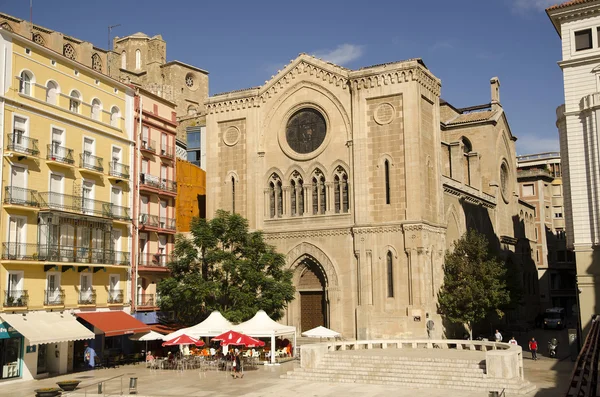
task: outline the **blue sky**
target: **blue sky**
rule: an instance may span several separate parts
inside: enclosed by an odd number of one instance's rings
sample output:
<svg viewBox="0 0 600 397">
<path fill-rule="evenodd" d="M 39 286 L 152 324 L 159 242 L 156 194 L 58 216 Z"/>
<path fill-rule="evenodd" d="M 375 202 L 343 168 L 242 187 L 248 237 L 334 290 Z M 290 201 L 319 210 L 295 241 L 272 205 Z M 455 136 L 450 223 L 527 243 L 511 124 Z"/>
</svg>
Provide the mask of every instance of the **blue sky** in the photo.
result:
<svg viewBox="0 0 600 397">
<path fill-rule="evenodd" d="M 555 108 L 564 101 L 562 74 L 556 63 L 560 56 L 560 40 L 543 9 L 560 0 L 460 0 L 410 1 L 386 0 L 372 1 L 286 1 L 256 0 L 252 1 L 144 0 L 105 0 L 98 2 L 87 0 L 33 0 L 33 22 L 93 43 L 102 48 L 107 48 L 107 25 L 122 24 L 113 30 L 114 35 L 123 36 L 141 31 L 149 35 L 161 34 L 166 41 L 168 61 L 176 59 L 210 71 L 210 94 L 264 84 L 267 80 L 300 52 L 312 54 L 352 69 L 368 65 L 419 57 L 442 82 L 442 97 L 458 108 L 490 102 L 489 78 L 499 76 L 501 83 L 501 102 L 506 112 L 513 134 L 518 137 L 517 154 L 559 150 L 558 135 L 555 125 Z M 0 11 L 29 20 L 29 0 L 0 0 Z"/>
</svg>

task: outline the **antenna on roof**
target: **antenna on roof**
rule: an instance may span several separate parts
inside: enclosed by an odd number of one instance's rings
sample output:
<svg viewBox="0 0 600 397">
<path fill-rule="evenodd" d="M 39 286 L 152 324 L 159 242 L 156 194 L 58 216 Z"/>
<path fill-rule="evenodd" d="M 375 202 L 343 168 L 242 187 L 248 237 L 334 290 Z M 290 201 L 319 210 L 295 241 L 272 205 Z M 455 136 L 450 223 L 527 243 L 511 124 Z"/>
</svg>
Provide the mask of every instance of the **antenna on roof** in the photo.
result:
<svg viewBox="0 0 600 397">
<path fill-rule="evenodd" d="M 107 49 L 110 51 L 112 49 L 111 40 L 111 32 L 113 28 L 121 26 L 121 24 L 115 24 L 117 25 L 108 26 L 108 45 Z"/>
<path fill-rule="evenodd" d="M 121 26 L 121 24 L 115 24 L 117 25 L 112 25 L 108 26 L 108 38 L 107 57 L 107 75 L 110 75 L 110 65 L 111 65 L 110 61 L 110 57 L 112 48 L 111 37 L 111 32 L 113 28 Z"/>
<path fill-rule="evenodd" d="M 33 0 L 30 0 L 30 18 L 31 34 L 31 38 L 33 41 L 33 31 L 32 14 Z"/>
</svg>

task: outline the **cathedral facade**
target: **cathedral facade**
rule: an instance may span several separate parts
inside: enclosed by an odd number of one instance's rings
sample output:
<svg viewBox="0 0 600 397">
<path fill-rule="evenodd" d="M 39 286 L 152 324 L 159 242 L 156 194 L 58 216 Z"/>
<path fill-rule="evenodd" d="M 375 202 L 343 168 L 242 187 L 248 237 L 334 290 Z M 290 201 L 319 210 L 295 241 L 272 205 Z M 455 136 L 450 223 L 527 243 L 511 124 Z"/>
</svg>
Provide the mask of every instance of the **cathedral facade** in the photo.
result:
<svg viewBox="0 0 600 397">
<path fill-rule="evenodd" d="M 444 329 L 437 307 L 437 294 L 443 281 L 443 262 L 446 249 L 471 226 L 485 233 L 503 258 L 521 270 L 531 253 L 520 248 L 532 231 L 533 208 L 518 199 L 514 140 L 499 101 L 499 80 L 491 79 L 492 103 L 460 110 L 440 99 L 441 83 L 419 58 L 351 70 L 301 54 L 262 87 L 214 95 L 207 100 L 207 214 L 210 218 L 218 208 L 232 211 L 248 218 L 251 228 L 264 231 L 266 239 L 287 257 L 287 265 L 293 270 L 296 299 L 287 307 L 284 321 L 302 331 L 324 324 L 348 337 L 365 338 L 425 337 L 427 317 L 435 320 L 440 338 Z"/>
</svg>

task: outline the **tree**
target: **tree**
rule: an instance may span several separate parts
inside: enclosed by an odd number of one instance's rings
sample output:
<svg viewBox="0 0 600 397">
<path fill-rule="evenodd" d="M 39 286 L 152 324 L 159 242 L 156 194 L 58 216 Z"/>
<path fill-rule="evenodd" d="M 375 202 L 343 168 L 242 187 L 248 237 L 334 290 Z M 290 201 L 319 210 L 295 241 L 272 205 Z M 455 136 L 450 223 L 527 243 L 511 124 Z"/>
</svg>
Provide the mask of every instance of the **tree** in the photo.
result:
<svg viewBox="0 0 600 397">
<path fill-rule="evenodd" d="M 178 319 L 182 324 L 193 325 L 204 319 L 214 310 L 218 310 L 231 322 L 240 322 L 249 319 L 260 309 L 276 320 L 282 317 L 282 310 L 294 297 L 295 290 L 292 284 L 292 271 L 285 268 L 285 257 L 264 241 L 262 232 L 248 232 L 248 221 L 239 215 L 219 210 L 215 218 L 209 221 L 197 218 L 191 222 L 191 237 L 176 236 L 172 262 L 168 264 L 171 276 L 159 282 L 160 306 L 161 310 L 175 312 Z"/>
<path fill-rule="evenodd" d="M 488 241 L 485 236 L 470 228 L 455 244 L 453 252 L 447 251 L 445 256 L 444 273 L 444 283 L 438 294 L 439 311 L 450 321 L 467 325 L 471 339 L 473 324 L 484 319 L 488 314 L 495 311 L 501 318 L 504 314 L 501 308 L 509 303 L 510 299 L 505 280 L 506 270 L 504 263 L 490 253 Z"/>
</svg>

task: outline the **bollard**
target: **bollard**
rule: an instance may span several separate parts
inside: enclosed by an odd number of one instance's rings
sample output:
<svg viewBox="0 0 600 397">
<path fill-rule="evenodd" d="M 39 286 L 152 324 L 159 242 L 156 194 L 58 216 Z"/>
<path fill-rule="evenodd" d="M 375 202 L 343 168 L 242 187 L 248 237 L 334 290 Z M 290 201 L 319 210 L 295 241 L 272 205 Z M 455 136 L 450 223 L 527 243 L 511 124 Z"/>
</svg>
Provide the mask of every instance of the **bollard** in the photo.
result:
<svg viewBox="0 0 600 397">
<path fill-rule="evenodd" d="M 130 377 L 129 388 L 129 393 L 132 394 L 137 394 L 137 377 L 132 377 L 131 379 Z"/>
<path fill-rule="evenodd" d="M 98 394 L 103 394 L 103 383 L 98 383 Z"/>
</svg>

